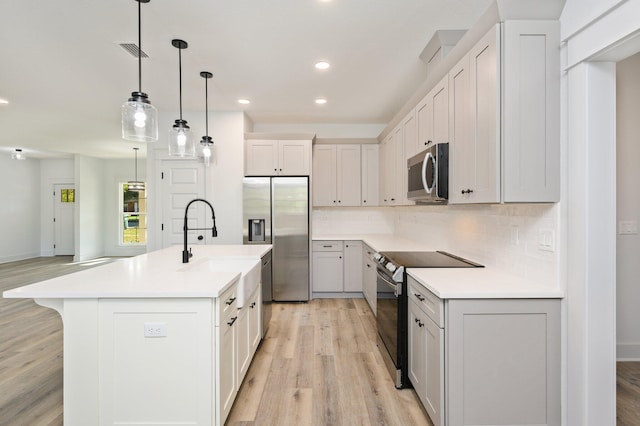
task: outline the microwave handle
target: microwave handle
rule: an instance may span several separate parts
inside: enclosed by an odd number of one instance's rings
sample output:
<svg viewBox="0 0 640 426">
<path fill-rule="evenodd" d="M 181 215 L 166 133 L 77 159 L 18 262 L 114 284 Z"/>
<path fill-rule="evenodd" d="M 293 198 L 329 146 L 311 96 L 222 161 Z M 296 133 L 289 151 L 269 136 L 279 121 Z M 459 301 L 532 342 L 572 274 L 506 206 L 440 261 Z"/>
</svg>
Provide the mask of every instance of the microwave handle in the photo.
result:
<svg viewBox="0 0 640 426">
<path fill-rule="evenodd" d="M 426 171 L 427 165 L 430 160 L 430 157 L 434 157 L 433 156 L 431 152 L 427 152 L 423 161 L 422 167 L 422 171 L 421 175 L 423 186 L 427 194 L 431 194 L 432 188 L 429 188 L 427 183 L 426 176 Z"/>
</svg>

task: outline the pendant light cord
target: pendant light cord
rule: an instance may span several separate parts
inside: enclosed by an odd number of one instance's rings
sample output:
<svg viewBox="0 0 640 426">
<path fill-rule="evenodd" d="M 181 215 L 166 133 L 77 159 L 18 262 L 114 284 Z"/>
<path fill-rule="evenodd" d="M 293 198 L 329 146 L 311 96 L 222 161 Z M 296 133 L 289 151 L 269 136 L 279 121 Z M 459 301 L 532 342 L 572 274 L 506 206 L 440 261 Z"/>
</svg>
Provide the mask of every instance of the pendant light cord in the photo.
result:
<svg viewBox="0 0 640 426">
<path fill-rule="evenodd" d="M 205 116 L 206 114 L 205 127 L 206 131 L 205 133 L 208 138 L 208 82 L 208 78 L 205 78 Z"/>
<path fill-rule="evenodd" d="M 142 87 L 141 81 L 142 77 L 141 66 L 141 55 L 142 51 L 141 40 L 141 3 L 142 2 L 138 1 L 138 45 L 139 75 L 139 92 L 142 92 L 141 86 Z"/>
<path fill-rule="evenodd" d="M 180 110 L 180 120 L 182 120 L 182 81 L 181 60 L 181 52 L 182 48 L 178 47 L 179 55 L 179 94 L 180 100 L 179 98 Z"/>
</svg>

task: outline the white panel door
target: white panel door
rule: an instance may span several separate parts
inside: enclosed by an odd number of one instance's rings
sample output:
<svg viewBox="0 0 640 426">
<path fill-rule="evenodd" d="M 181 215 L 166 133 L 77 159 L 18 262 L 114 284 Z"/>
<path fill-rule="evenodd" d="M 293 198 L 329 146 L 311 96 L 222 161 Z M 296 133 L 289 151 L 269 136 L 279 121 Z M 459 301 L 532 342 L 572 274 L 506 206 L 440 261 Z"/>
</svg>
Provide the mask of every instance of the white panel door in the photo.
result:
<svg viewBox="0 0 640 426">
<path fill-rule="evenodd" d="M 346 145 L 337 145 L 337 190 L 338 206 L 360 206 L 361 190 L 361 156 L 360 145 L 356 144 L 350 144 Z"/>
<path fill-rule="evenodd" d="M 432 91 L 432 102 L 433 106 L 432 110 L 433 114 L 432 122 L 433 128 L 433 141 L 436 143 L 444 143 L 449 142 L 449 117 L 448 80 L 448 76 L 445 76 Z"/>
<path fill-rule="evenodd" d="M 362 183 L 361 187 L 362 193 L 362 206 L 378 206 L 379 202 L 379 150 L 380 146 L 376 144 L 369 145 L 362 145 L 361 150 Z"/>
<path fill-rule="evenodd" d="M 205 198 L 206 188 L 204 177 L 204 165 L 196 160 L 162 160 L 162 170 L 161 191 L 162 203 L 162 227 L 163 231 L 162 244 L 163 248 L 175 245 L 183 244 L 183 229 L 185 210 L 188 203 L 195 198 Z M 198 202 L 191 205 L 188 216 L 188 228 L 194 228 L 212 227 L 211 211 L 205 203 Z M 188 231 L 188 244 L 205 244 L 207 240 L 212 242 L 211 231 Z M 200 241 L 199 236 L 203 237 Z"/>
<path fill-rule="evenodd" d="M 306 176 L 310 175 L 311 155 L 311 140 L 283 140 L 278 142 L 278 164 L 278 175 L 301 176 Z"/>
<path fill-rule="evenodd" d="M 313 148 L 313 206 L 333 206 L 337 205 L 336 188 L 336 169 L 337 165 L 336 150 L 336 145 L 315 145 Z"/>
<path fill-rule="evenodd" d="M 449 201 L 453 203 L 462 203 L 469 202 L 469 190 L 472 184 L 475 173 L 475 147 L 470 138 L 469 102 L 469 56 L 465 55 L 449 73 L 450 121 L 450 130 L 449 134 L 450 140 L 450 168 Z"/>
<path fill-rule="evenodd" d="M 245 144 L 246 153 L 245 154 L 245 176 L 272 176 L 278 174 L 278 141 L 274 140 L 247 140 Z"/>
<path fill-rule="evenodd" d="M 54 255 L 73 255 L 75 251 L 74 246 L 74 223 L 75 195 L 75 188 L 74 184 L 54 184 Z"/>
</svg>

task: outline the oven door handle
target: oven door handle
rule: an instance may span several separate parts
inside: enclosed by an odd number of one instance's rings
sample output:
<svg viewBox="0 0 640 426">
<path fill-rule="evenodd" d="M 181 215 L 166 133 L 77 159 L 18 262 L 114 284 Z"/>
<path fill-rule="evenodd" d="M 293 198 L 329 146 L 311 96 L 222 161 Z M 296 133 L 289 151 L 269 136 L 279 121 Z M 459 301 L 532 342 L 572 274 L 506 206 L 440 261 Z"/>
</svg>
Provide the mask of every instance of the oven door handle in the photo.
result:
<svg viewBox="0 0 640 426">
<path fill-rule="evenodd" d="M 380 279 L 391 288 L 394 290 L 394 294 L 397 298 L 401 292 L 402 291 L 398 291 L 398 287 L 397 283 L 392 282 L 388 280 L 385 276 L 381 274 L 379 270 L 376 270 L 377 274 L 379 279 Z"/>
</svg>

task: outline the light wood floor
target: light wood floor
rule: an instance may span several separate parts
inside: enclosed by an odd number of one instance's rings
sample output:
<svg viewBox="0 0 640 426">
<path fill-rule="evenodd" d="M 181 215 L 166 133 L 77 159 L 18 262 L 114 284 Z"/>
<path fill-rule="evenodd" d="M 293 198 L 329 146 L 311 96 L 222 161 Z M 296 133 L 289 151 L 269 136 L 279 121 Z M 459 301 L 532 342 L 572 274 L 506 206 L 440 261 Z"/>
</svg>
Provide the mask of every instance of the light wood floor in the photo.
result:
<svg viewBox="0 0 640 426">
<path fill-rule="evenodd" d="M 390 380 L 375 345 L 375 322 L 363 299 L 317 300 L 305 304 L 275 304 L 270 331 L 257 353 L 241 388 L 227 423 L 231 425 L 416 425 L 429 424 L 412 390 L 396 390 Z M 36 305 L 31 299 L 0 299 L 0 426 L 62 425 L 62 322 L 57 312 Z M 0 264 L 0 292 L 13 288 L 94 266 L 100 263 L 71 264 L 71 257 L 43 258 Z M 640 426 L 640 362 L 619 362 L 618 367 L 618 426 Z"/>
<path fill-rule="evenodd" d="M 305 304 L 275 304 L 269 330 L 246 376 L 226 425 L 431 425 L 412 389 L 396 390 L 377 348 L 375 322 L 365 299 L 317 299 Z"/>
</svg>

